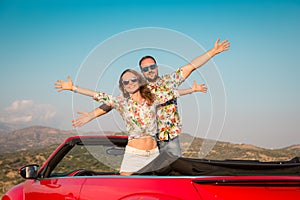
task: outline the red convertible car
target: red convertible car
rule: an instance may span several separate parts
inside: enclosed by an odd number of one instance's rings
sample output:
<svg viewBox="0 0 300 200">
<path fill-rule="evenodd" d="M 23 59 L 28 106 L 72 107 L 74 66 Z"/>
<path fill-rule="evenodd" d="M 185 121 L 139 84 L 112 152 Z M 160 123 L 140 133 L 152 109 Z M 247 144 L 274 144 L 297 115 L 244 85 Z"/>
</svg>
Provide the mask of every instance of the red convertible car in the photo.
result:
<svg viewBox="0 0 300 200">
<path fill-rule="evenodd" d="M 120 176 L 118 172 L 120 167 L 127 139 L 125 136 L 75 136 L 67 139 L 51 154 L 41 167 L 35 164 L 23 166 L 19 169 L 20 175 L 27 180 L 22 183 L 13 187 L 3 196 L 1 200 L 22 200 L 26 199 L 35 200 L 46 199 L 82 200 L 104 199 L 109 200 L 188 200 L 259 200 L 300 199 L 300 162 L 298 157 L 286 162 L 268 162 L 233 160 L 214 160 L 183 158 L 174 157 L 164 152 L 148 165 L 132 176 Z"/>
</svg>

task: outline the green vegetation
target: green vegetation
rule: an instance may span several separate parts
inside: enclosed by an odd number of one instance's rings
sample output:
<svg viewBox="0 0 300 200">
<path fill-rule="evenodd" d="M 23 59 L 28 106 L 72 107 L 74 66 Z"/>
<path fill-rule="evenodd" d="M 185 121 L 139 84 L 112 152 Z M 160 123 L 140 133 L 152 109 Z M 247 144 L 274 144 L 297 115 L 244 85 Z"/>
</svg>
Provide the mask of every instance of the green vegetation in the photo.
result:
<svg viewBox="0 0 300 200">
<path fill-rule="evenodd" d="M 18 168 L 27 164 L 37 164 L 41 166 L 43 163 L 54 150 L 58 145 L 52 145 L 48 147 L 40 149 L 34 149 L 23 151 L 18 151 L 10 153 L 0 153 L 0 196 L 2 196 L 8 189 L 17 184 L 24 181 L 24 179 L 20 176 L 18 172 Z"/>
</svg>

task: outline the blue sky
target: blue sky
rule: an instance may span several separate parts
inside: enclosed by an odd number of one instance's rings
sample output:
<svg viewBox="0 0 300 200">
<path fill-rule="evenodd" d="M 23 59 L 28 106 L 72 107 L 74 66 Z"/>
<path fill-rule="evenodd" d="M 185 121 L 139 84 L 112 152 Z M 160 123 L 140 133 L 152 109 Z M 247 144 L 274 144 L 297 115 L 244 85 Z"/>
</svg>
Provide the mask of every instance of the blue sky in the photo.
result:
<svg viewBox="0 0 300 200">
<path fill-rule="evenodd" d="M 122 69 L 137 66 L 138 61 L 147 51 L 135 52 L 123 55 L 114 64 L 122 63 L 120 67 L 110 66 L 111 72 L 105 75 L 111 78 L 102 80 L 81 75 L 86 71 L 92 72 L 88 67 L 83 67 L 92 52 L 108 40 L 112 40 L 121 33 L 144 28 L 154 27 L 176 32 L 185 36 L 194 41 L 207 50 L 211 48 L 216 38 L 227 39 L 231 41 L 231 49 L 215 57 L 211 63 L 198 70 L 200 74 L 212 66 L 218 70 L 225 93 L 224 103 L 226 110 L 224 125 L 220 134 L 212 133 L 213 129 L 208 128 L 213 99 L 217 97 L 211 95 L 213 91 L 205 95 L 191 95 L 197 102 L 198 108 L 196 116 L 191 114 L 195 106 L 187 96 L 180 99 L 184 131 L 189 132 L 197 129 L 199 136 L 237 143 L 246 143 L 269 148 L 278 148 L 300 143 L 299 130 L 300 97 L 299 90 L 300 62 L 298 58 L 300 43 L 298 37 L 300 33 L 300 0 L 268 1 L 211 1 L 207 0 L 189 1 L 85 1 L 33 1 L 1 0 L 0 5 L 0 58 L 1 80 L 0 122 L 14 124 L 20 126 L 39 124 L 64 129 L 72 129 L 71 120 L 75 111 L 89 111 L 98 105 L 89 99 L 75 96 L 67 92 L 58 94 L 52 86 L 57 79 L 66 79 L 68 74 L 74 79 L 78 77 L 78 84 L 87 87 L 102 88 L 117 94 L 116 83 Z M 118 113 L 112 113 L 93 122 L 80 130 L 97 130 L 99 126 L 103 129 L 118 130 L 123 128 L 111 123 L 111 119 L 118 118 Z M 161 64 L 169 66 L 168 70 L 173 70 L 185 64 L 185 60 L 176 59 L 164 52 L 151 51 Z M 112 51 L 121 47 L 126 47 L 126 42 L 135 43 L 135 38 L 119 44 L 112 45 L 108 50 Z M 202 121 L 197 120 L 199 128 L 193 123 L 198 115 Z M 191 77 L 184 86 L 189 86 L 195 76 Z M 191 55 L 199 55 L 204 52 L 191 52 Z M 173 41 L 176 44 L 184 46 L 180 41 Z M 204 78 L 198 82 L 206 82 Z"/>
</svg>

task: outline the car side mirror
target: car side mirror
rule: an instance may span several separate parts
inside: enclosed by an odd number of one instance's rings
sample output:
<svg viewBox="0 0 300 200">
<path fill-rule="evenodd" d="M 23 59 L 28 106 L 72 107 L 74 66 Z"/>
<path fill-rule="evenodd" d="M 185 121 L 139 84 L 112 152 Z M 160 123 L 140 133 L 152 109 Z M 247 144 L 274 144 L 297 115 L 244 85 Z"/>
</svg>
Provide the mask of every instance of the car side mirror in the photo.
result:
<svg viewBox="0 0 300 200">
<path fill-rule="evenodd" d="M 35 164 L 31 164 L 33 165 L 27 165 L 20 168 L 19 171 L 20 175 L 25 179 L 36 179 L 37 177 L 37 173 L 39 165 Z"/>
</svg>

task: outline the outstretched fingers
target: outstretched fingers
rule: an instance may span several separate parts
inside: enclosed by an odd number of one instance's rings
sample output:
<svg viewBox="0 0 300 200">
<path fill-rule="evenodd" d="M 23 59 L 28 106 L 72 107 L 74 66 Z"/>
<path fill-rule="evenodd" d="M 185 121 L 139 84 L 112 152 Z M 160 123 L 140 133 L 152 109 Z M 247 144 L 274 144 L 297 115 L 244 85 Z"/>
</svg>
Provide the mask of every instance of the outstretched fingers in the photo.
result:
<svg viewBox="0 0 300 200">
<path fill-rule="evenodd" d="M 201 84 L 200 87 L 201 87 L 201 91 L 204 93 L 208 92 L 207 91 L 207 88 L 205 84 Z"/>
<path fill-rule="evenodd" d="M 197 84 L 195 79 L 193 82 L 192 88 L 196 88 Z"/>
<path fill-rule="evenodd" d="M 194 93 L 195 92 L 201 92 L 206 93 L 207 91 L 207 86 L 206 88 L 205 84 L 197 84 L 195 79 L 193 82 L 192 88 Z"/>
<path fill-rule="evenodd" d="M 62 90 L 62 82 L 64 81 L 60 80 L 58 80 L 54 83 L 54 87 L 57 89 L 61 89 L 59 90 L 57 90 L 57 92 L 61 92 Z"/>
<path fill-rule="evenodd" d="M 228 40 L 224 40 L 218 45 L 224 50 L 228 50 L 230 46 L 230 42 Z"/>
<path fill-rule="evenodd" d="M 228 50 L 230 46 L 230 42 L 228 40 L 224 40 L 221 42 L 220 43 L 220 38 L 218 38 L 215 43 L 214 50 L 216 54 L 217 54 L 224 51 Z"/>
<path fill-rule="evenodd" d="M 72 82 L 71 77 L 70 79 L 70 75 L 69 74 L 67 78 L 68 82 Z"/>
<path fill-rule="evenodd" d="M 55 82 L 54 85 L 56 89 L 60 89 L 57 91 L 60 92 L 63 90 L 72 90 L 73 88 L 73 83 L 70 77 L 71 76 L 68 76 L 67 81 L 60 80 L 60 79 Z"/>
<path fill-rule="evenodd" d="M 77 114 L 81 115 L 80 116 L 72 120 L 72 126 L 76 127 L 80 127 L 87 123 L 88 113 L 86 112 L 79 112 L 81 111 L 77 112 Z"/>
<path fill-rule="evenodd" d="M 218 45 L 220 40 L 220 38 L 217 38 L 216 42 L 215 40 L 215 45 Z"/>
</svg>

